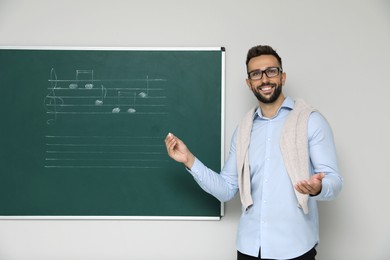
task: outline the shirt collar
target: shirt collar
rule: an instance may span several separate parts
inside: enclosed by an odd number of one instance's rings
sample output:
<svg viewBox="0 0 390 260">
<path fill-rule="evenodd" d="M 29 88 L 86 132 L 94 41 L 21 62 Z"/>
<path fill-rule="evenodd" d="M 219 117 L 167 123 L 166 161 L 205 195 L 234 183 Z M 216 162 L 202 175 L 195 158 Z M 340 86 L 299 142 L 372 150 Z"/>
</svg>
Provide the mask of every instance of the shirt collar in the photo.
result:
<svg viewBox="0 0 390 260">
<path fill-rule="evenodd" d="M 278 116 L 281 110 L 292 110 L 294 106 L 294 101 L 291 97 L 287 96 L 278 110 L 275 116 L 274 117 Z M 257 107 L 257 108 L 254 113 L 253 118 L 254 120 L 256 117 L 263 118 L 264 118 L 261 111 L 260 107 Z"/>
</svg>

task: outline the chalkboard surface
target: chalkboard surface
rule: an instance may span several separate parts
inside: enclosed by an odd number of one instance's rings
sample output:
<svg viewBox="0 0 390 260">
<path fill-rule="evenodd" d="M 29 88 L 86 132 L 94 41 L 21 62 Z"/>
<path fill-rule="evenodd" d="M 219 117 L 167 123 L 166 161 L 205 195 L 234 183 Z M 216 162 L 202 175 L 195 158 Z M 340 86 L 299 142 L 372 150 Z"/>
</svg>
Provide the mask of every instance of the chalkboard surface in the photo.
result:
<svg viewBox="0 0 390 260">
<path fill-rule="evenodd" d="M 164 139 L 167 133 L 171 132 L 180 137 L 203 162 L 216 172 L 221 169 L 223 101 L 224 50 L 220 48 L 202 49 L 99 49 L 1 48 L 0 52 L 1 106 L 0 149 L 0 214 L 1 218 L 16 217 L 81 217 L 123 218 L 164 217 L 204 217 L 219 218 L 221 214 L 221 203 L 200 189 L 191 176 L 182 165 L 171 160 L 166 153 Z"/>
</svg>

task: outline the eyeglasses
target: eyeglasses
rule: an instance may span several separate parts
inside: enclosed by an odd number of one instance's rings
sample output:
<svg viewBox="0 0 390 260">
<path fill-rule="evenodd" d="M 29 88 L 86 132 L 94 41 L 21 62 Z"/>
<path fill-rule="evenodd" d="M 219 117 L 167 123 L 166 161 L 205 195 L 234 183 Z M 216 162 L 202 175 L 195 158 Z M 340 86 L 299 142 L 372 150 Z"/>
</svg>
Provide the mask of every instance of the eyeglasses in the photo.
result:
<svg viewBox="0 0 390 260">
<path fill-rule="evenodd" d="M 261 70 L 259 69 L 248 72 L 248 78 L 251 80 L 261 80 L 264 72 L 268 78 L 270 78 L 278 76 L 281 71 L 282 73 L 282 69 L 278 67 L 269 67 L 264 70 Z"/>
</svg>

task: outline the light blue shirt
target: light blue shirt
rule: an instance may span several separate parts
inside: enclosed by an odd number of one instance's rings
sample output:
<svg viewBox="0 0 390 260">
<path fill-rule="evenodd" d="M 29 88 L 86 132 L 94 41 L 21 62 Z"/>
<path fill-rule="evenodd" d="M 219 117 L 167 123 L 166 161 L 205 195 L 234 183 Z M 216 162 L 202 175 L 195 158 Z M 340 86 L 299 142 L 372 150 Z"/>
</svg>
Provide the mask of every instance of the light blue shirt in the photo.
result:
<svg viewBox="0 0 390 260">
<path fill-rule="evenodd" d="M 298 257 L 313 248 L 319 241 L 319 232 L 318 213 L 316 201 L 321 200 L 333 200 L 342 188 L 343 179 L 339 174 L 332 131 L 326 119 L 319 112 L 314 112 L 310 115 L 308 125 L 309 166 L 310 174 L 324 172 L 326 175 L 322 181 L 322 192 L 316 196 L 310 196 L 308 202 L 309 212 L 306 216 L 298 205 L 293 186 L 285 167 L 279 144 L 282 129 L 288 115 L 294 106 L 294 102 L 291 98 L 287 97 L 275 116 L 271 118 L 264 117 L 259 109 L 255 112 L 250 142 L 249 153 L 252 198 L 254 203 L 247 211 L 243 210 L 240 220 L 237 237 L 237 250 L 245 254 L 257 257 L 260 249 L 262 258 L 279 259 L 288 259 Z M 236 130 L 233 136 L 228 158 L 220 174 L 215 172 L 203 165 L 201 161 L 197 158 L 190 172 L 196 181 L 204 190 L 223 202 L 231 199 L 238 193 L 238 177 L 236 167 Z"/>
</svg>

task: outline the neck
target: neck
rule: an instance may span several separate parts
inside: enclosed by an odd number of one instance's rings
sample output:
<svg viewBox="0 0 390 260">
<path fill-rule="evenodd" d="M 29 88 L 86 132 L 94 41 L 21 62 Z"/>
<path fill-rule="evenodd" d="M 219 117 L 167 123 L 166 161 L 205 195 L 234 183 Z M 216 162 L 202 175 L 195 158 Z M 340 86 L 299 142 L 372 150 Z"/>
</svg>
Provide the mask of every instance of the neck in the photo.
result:
<svg viewBox="0 0 390 260">
<path fill-rule="evenodd" d="M 282 93 L 275 102 L 271 103 L 267 103 L 259 102 L 259 106 L 260 106 L 262 114 L 265 117 L 270 118 L 274 117 L 281 106 L 285 99 L 284 95 Z"/>
</svg>

